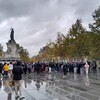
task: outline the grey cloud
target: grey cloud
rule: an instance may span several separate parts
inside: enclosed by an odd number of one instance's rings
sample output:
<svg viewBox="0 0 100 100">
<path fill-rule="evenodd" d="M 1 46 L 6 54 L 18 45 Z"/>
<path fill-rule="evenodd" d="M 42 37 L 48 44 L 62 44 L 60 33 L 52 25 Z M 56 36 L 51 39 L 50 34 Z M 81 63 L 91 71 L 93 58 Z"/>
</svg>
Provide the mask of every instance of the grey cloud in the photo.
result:
<svg viewBox="0 0 100 100">
<path fill-rule="evenodd" d="M 77 0 L 76 5 L 76 14 L 82 16 L 80 17 L 88 16 L 86 15 L 91 13 L 91 15 L 93 11 L 100 5 L 100 1 L 98 0 L 91 0 L 93 1 L 87 0 Z"/>
<path fill-rule="evenodd" d="M 7 19 L 5 18 L 18 17 L 25 16 L 29 15 L 33 17 L 35 19 L 40 21 L 43 20 L 43 21 L 47 19 L 47 20 L 50 19 L 54 18 L 55 15 L 55 17 L 66 11 L 66 9 L 70 9 L 69 8 L 71 9 L 70 5 L 68 5 L 72 3 L 67 0 L 66 1 L 68 2 L 65 2 L 65 0 L 52 0 L 54 1 L 50 0 L 9 0 L 5 1 L 7 0 L 2 0 L 0 3 L 0 13 L 1 11 L 0 15 L 4 18 Z"/>
<path fill-rule="evenodd" d="M 93 14 L 94 10 L 98 8 L 100 4 L 100 0 L 77 0 L 76 4 L 75 5 L 76 9 L 75 14 L 79 19 L 79 17 L 82 18 L 83 22 L 87 24 L 90 24 L 88 23 L 93 21 L 92 16 L 92 12 Z"/>
<path fill-rule="evenodd" d="M 67 34 L 67 32 L 72 23 L 74 23 L 78 17 L 83 19 L 83 25 L 87 27 L 91 20 L 92 22 L 92 17 L 91 15 L 93 11 L 97 8 L 100 3 L 100 1 L 98 0 L 57 0 L 6 0 L 0 0 L 0 43 L 4 44 L 5 43 L 9 40 L 10 36 L 10 27 L 13 27 L 15 31 L 15 38 L 16 42 L 17 42 L 24 47 L 29 51 L 31 55 L 37 54 L 40 48 L 46 44 L 49 40 L 50 39 L 53 41 L 55 41 L 57 33 L 58 32 L 62 32 L 65 34 Z"/>
<path fill-rule="evenodd" d="M 15 17 L 24 16 L 28 14 L 28 12 L 30 12 L 31 11 L 32 3 L 31 4 L 32 0 L 9 0 L 5 1 L 7 0 L 2 0 L 0 3 L 0 10 L 5 17 L 5 18 L 8 17 L 6 18 L 11 17 Z"/>
</svg>

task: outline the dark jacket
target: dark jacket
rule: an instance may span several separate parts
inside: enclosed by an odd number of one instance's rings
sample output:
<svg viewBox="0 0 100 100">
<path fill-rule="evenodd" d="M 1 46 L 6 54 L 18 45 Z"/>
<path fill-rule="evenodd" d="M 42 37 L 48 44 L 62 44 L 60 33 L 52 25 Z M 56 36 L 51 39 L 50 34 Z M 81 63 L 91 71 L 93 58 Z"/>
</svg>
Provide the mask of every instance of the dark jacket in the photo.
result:
<svg viewBox="0 0 100 100">
<path fill-rule="evenodd" d="M 13 79 L 16 80 L 21 80 L 22 78 L 23 71 L 22 66 L 15 66 L 13 69 L 12 74 L 13 72 Z"/>
<path fill-rule="evenodd" d="M 0 63 L 0 73 L 2 73 L 3 65 L 4 64 Z"/>
</svg>

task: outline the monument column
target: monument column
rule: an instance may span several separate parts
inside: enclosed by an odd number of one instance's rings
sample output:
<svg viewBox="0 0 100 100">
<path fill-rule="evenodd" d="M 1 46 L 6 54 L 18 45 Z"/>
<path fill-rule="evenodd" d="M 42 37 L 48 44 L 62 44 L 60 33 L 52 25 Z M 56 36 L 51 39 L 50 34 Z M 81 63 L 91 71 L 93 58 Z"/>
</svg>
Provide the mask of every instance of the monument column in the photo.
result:
<svg viewBox="0 0 100 100">
<path fill-rule="evenodd" d="M 16 45 L 17 45 L 15 40 L 14 37 L 14 29 L 13 28 L 9 29 L 11 30 L 10 35 L 10 40 L 6 43 L 7 45 L 7 50 L 4 54 L 3 59 L 10 60 L 20 60 L 20 56 Z"/>
</svg>

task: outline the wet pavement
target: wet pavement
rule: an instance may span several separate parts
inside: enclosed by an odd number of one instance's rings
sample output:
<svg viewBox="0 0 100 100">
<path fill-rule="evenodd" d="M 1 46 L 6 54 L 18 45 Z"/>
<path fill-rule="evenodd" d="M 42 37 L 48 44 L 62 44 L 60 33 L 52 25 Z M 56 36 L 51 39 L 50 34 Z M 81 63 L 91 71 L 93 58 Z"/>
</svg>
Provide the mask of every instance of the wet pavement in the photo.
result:
<svg viewBox="0 0 100 100">
<path fill-rule="evenodd" d="M 23 95 L 25 96 L 24 100 L 100 100 L 100 75 L 93 74 L 89 75 L 85 75 L 69 74 L 66 76 L 61 75 L 63 74 L 58 73 L 46 74 L 42 74 L 37 76 L 37 75 L 32 73 L 32 74 L 24 76 L 23 77 L 23 88 L 22 86 Z M 4 79 L 1 81 L 0 82 L 0 100 L 23 100 L 15 97 L 14 87 L 12 85 L 12 87 L 8 85 L 8 80 Z"/>
</svg>

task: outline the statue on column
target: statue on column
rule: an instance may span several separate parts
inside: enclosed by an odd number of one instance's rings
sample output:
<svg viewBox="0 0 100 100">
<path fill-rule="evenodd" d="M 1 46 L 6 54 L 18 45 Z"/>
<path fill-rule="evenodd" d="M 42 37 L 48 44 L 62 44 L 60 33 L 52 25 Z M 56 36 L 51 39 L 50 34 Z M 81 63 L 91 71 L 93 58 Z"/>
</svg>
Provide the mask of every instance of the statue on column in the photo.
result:
<svg viewBox="0 0 100 100">
<path fill-rule="evenodd" d="M 10 37 L 10 41 L 11 41 L 15 42 L 14 37 L 14 29 L 13 28 L 9 29 L 11 30 Z"/>
</svg>

